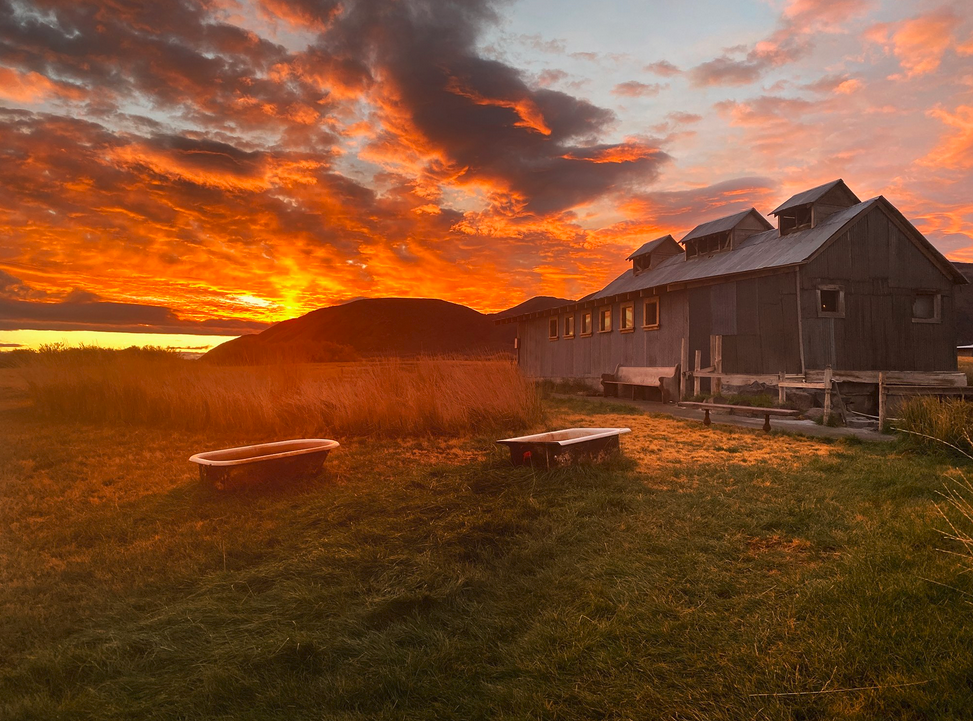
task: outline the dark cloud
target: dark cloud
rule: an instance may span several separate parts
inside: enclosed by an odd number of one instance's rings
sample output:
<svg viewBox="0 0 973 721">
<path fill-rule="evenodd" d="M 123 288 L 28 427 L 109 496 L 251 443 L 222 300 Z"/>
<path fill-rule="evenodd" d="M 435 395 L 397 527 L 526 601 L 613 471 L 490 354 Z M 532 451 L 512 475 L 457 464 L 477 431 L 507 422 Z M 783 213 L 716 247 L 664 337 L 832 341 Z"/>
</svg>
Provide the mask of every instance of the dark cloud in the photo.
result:
<svg viewBox="0 0 973 721">
<path fill-rule="evenodd" d="M 0 269 L 0 299 L 16 299 L 20 300 L 41 299 L 47 296 L 45 292 L 31 287 L 19 279 Z"/>
<path fill-rule="evenodd" d="M 212 319 L 204 321 L 183 320 L 169 308 L 149 305 L 106 302 L 77 301 L 73 300 L 51 303 L 10 300 L 0 300 L 0 330 L 88 330 L 128 332 L 175 333 L 206 335 L 236 335 L 263 330 L 268 327 L 266 323 L 237 319 Z"/>
<path fill-rule="evenodd" d="M 592 163 L 582 166 L 565 159 L 583 144 L 594 142 L 614 121 L 613 113 L 561 92 L 530 88 L 519 71 L 503 63 L 478 56 L 475 43 L 483 26 L 496 20 L 492 5 L 475 0 L 418 0 L 406 4 L 358 0 L 350 3 L 321 36 L 320 49 L 335 56 L 372 57 L 375 72 L 388 79 L 398 99 L 394 112 L 404 112 L 412 129 L 436 148 L 471 181 L 490 179 L 523 198 L 526 211 L 540 213 L 558 211 L 595 198 L 630 182 L 653 180 L 665 156 L 660 153 L 647 155 L 638 163 Z"/>
<path fill-rule="evenodd" d="M 288 50 L 241 28 L 217 20 L 207 2 L 172 1 L 115 3 L 108 0 L 40 0 L 35 3 L 16 3 L 11 0 L 0 0 L 0 64 L 70 82 L 87 89 L 87 109 L 97 114 L 112 114 L 127 97 L 142 97 L 161 110 L 179 109 L 186 118 L 215 127 L 275 127 L 282 131 L 289 126 L 316 123 L 332 108 L 322 100 L 328 93 L 298 74 L 279 75 L 287 69 Z"/>
<path fill-rule="evenodd" d="M 505 63 L 486 57 L 478 44 L 484 30 L 497 21 L 496 4 L 479 0 L 260 0 L 264 21 L 287 23 L 287 45 L 234 24 L 232 4 L 202 0 L 0 0 L 0 67 L 9 68 L 24 98 L 45 78 L 45 113 L 0 107 L 0 255 L 9 266 L 36 269 L 31 288 L 0 276 L 0 296 L 8 302 L 46 301 L 15 309 L 28 321 L 51 324 L 82 323 L 86 311 L 103 326 L 182 328 L 192 318 L 233 316 L 237 311 L 270 318 L 275 308 L 306 309 L 357 295 L 438 295 L 488 307 L 502 307 L 511 286 L 483 285 L 482 274 L 564 263 L 564 245 L 584 240 L 573 210 L 609 195 L 624 194 L 653 182 L 669 157 L 650 139 L 605 143 L 617 120 L 612 111 L 544 85 L 564 79 L 553 70 L 543 83 Z M 531 269 L 510 284 L 545 282 Z M 147 306 L 111 303 L 140 296 L 152 299 Z M 258 305 L 242 308 L 236 297 L 255 297 Z M 538 38 L 552 53 L 562 48 Z"/>
</svg>

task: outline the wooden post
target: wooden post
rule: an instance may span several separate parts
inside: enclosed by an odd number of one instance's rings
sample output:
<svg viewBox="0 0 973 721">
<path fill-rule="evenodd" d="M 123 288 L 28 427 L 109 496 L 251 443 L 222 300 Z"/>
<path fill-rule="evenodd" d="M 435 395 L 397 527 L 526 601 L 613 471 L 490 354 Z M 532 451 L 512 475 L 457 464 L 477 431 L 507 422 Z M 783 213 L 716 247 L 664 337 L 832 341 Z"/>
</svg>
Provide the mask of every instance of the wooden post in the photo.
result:
<svg viewBox="0 0 973 721">
<path fill-rule="evenodd" d="M 721 374 L 723 369 L 722 358 L 722 335 L 713 335 L 711 338 L 711 363 L 716 374 Z M 721 395 L 722 391 L 722 379 L 718 376 L 712 380 L 711 390 L 713 394 L 717 396 Z"/>
<path fill-rule="evenodd" d="M 832 370 L 830 365 L 827 365 L 825 370 L 824 377 L 825 394 L 824 407 L 824 421 L 826 425 L 829 422 L 831 413 L 832 397 Z"/>
<path fill-rule="evenodd" d="M 886 388 L 885 371 L 879 373 L 878 386 L 878 405 L 879 427 L 879 432 L 884 432 L 886 422 L 887 410 Z"/>
<path fill-rule="evenodd" d="M 679 399 L 685 401 L 688 395 L 689 359 L 688 338 L 683 337 L 681 341 L 680 364 L 680 378 Z"/>
<path fill-rule="evenodd" d="M 785 381 L 785 374 L 782 370 L 778 375 L 778 402 L 779 406 L 783 406 L 786 401 L 786 388 L 782 385 Z"/>
<path fill-rule="evenodd" d="M 699 376 L 699 372 L 701 369 L 701 350 L 697 349 L 695 352 L 694 365 L 694 395 L 698 397 L 701 393 L 701 379 Z"/>
</svg>

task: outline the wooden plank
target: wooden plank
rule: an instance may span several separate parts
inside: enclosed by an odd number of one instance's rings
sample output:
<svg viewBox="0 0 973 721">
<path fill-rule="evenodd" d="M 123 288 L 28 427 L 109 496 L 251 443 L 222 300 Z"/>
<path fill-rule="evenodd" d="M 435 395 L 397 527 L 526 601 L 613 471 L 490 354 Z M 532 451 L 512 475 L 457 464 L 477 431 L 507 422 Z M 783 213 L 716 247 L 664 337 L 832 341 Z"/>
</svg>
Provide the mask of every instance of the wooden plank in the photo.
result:
<svg viewBox="0 0 973 721">
<path fill-rule="evenodd" d="M 826 424 L 831 415 L 832 373 L 830 366 L 825 369 L 824 383 L 825 387 L 824 418 Z"/>
<path fill-rule="evenodd" d="M 688 337 L 683 337 L 681 341 L 680 360 L 680 365 L 681 371 L 679 396 L 680 400 L 684 400 L 688 395 L 688 386 L 689 350 L 689 341 Z"/>
<path fill-rule="evenodd" d="M 778 376 L 773 374 L 740 374 L 726 373 L 720 374 L 713 371 L 704 369 L 693 374 L 701 378 L 720 378 L 723 384 L 730 385 L 748 385 L 754 383 L 773 385 L 777 384 Z"/>
<path fill-rule="evenodd" d="M 801 412 L 796 410 L 753 406 L 747 406 L 731 404 L 719 404 L 699 402 L 681 402 L 677 404 L 681 407 L 692 408 L 730 410 L 751 413 L 757 415 L 761 415 L 768 414 L 778 416 L 798 416 Z"/>
<path fill-rule="evenodd" d="M 712 286 L 710 290 L 710 311 L 711 319 L 710 334 L 732 335 L 737 333 L 737 285 L 734 281 Z"/>
<path fill-rule="evenodd" d="M 879 431 L 883 432 L 886 425 L 887 402 L 886 393 L 886 382 L 884 372 L 879 372 L 878 391 L 878 404 L 879 426 Z"/>
<path fill-rule="evenodd" d="M 887 383 L 900 385 L 909 384 L 935 386 L 960 387 L 967 386 L 967 379 L 965 373 L 958 371 L 884 371 Z M 877 384 L 880 371 L 859 371 L 837 370 L 832 372 L 832 376 L 835 382 L 851 382 Z M 824 382 L 824 371 L 807 371 L 806 377 L 809 382 Z"/>
<path fill-rule="evenodd" d="M 701 367 L 701 350 L 695 350 L 694 365 L 694 395 L 698 397 L 701 393 L 701 379 L 699 374 Z"/>
</svg>

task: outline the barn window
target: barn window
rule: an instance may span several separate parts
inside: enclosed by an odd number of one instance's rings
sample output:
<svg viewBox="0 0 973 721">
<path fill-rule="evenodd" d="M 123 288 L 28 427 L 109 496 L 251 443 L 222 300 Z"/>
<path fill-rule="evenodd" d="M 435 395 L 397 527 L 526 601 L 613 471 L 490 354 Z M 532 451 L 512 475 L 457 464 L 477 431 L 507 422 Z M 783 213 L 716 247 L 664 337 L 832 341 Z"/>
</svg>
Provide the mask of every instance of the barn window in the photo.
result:
<svg viewBox="0 0 973 721">
<path fill-rule="evenodd" d="M 549 324 L 549 339 L 554 340 L 558 338 L 558 320 L 556 317 L 550 319 Z"/>
<path fill-rule="evenodd" d="M 627 332 L 634 331 L 634 303 L 630 303 L 621 306 L 620 313 L 620 332 Z"/>
<path fill-rule="evenodd" d="M 730 250 L 731 248 L 731 231 L 725 231 L 718 233 L 699 237 L 685 242 L 685 250 L 687 260 L 691 258 L 709 255 L 713 253 Z"/>
<path fill-rule="evenodd" d="M 590 336 L 592 332 L 592 311 L 584 311 L 581 316 L 581 325 L 580 334 L 583 336 Z"/>
<path fill-rule="evenodd" d="M 934 291 L 918 291 L 915 295 L 913 303 L 913 322 L 941 322 L 941 294 Z"/>
<path fill-rule="evenodd" d="M 612 327 L 612 308 L 602 308 L 599 313 L 599 332 L 605 333 L 611 331 Z"/>
<path fill-rule="evenodd" d="M 841 286 L 833 285 L 821 286 L 817 289 L 818 300 L 818 317 L 836 317 L 843 318 L 845 315 L 845 306 L 844 291 Z"/>
<path fill-rule="evenodd" d="M 779 234 L 782 236 L 793 232 L 811 227 L 812 219 L 812 214 L 811 205 L 802 205 L 782 211 L 778 217 L 779 221 Z"/>
<path fill-rule="evenodd" d="M 644 306 L 643 329 L 659 329 L 659 299 L 656 297 L 645 299 Z"/>
<path fill-rule="evenodd" d="M 564 318 L 563 333 L 564 338 L 574 338 L 575 334 L 574 327 L 574 318 L 573 314 L 567 316 Z"/>
</svg>

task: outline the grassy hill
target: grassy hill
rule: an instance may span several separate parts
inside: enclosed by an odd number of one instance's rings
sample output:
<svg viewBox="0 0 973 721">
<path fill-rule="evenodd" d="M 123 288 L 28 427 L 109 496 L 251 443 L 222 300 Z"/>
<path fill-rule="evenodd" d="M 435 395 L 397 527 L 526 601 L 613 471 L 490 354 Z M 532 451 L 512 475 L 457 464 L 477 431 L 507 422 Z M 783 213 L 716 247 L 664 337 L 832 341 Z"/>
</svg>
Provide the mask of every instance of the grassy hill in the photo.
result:
<svg viewBox="0 0 973 721">
<path fill-rule="evenodd" d="M 258 334 L 241 337 L 218 346 L 204 356 L 207 361 L 226 364 L 243 364 L 282 361 L 345 361 L 368 356 L 473 355 L 512 352 L 517 327 L 510 325 L 496 326 L 495 319 L 508 315 L 539 310 L 568 302 L 562 299 L 543 296 L 531 299 L 509 310 L 496 314 L 483 314 L 464 306 L 436 299 L 387 298 L 365 299 L 313 311 L 297 318 L 281 322 Z"/>
</svg>

